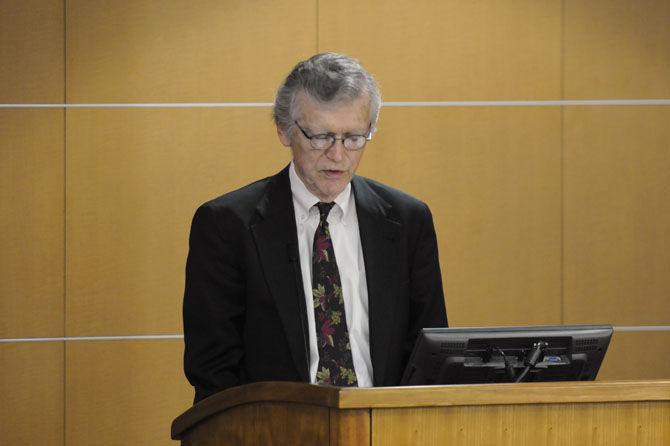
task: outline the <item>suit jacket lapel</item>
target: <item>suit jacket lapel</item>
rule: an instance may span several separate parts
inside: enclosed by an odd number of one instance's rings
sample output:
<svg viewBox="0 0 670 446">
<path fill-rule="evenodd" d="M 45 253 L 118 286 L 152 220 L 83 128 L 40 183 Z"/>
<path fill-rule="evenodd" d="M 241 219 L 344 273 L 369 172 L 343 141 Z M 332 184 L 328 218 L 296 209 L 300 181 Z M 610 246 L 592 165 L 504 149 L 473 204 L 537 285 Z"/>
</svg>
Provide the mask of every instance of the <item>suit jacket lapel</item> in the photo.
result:
<svg viewBox="0 0 670 446">
<path fill-rule="evenodd" d="M 265 195 L 256 208 L 258 217 L 250 226 L 263 272 L 270 292 L 274 298 L 283 325 L 296 367 L 304 381 L 309 381 L 306 309 L 297 245 L 297 236 L 293 204 L 287 167 L 269 180 Z"/>
<path fill-rule="evenodd" d="M 401 251 L 398 246 L 402 229 L 401 224 L 389 217 L 391 205 L 384 200 L 360 177 L 354 177 L 352 183 L 355 199 L 367 281 L 369 309 L 370 351 L 375 385 L 383 385 L 392 331 L 396 304 L 395 299 L 390 299 L 391 291 L 398 288 L 397 277 L 403 277 L 397 269 L 401 263 L 399 257 Z"/>
</svg>

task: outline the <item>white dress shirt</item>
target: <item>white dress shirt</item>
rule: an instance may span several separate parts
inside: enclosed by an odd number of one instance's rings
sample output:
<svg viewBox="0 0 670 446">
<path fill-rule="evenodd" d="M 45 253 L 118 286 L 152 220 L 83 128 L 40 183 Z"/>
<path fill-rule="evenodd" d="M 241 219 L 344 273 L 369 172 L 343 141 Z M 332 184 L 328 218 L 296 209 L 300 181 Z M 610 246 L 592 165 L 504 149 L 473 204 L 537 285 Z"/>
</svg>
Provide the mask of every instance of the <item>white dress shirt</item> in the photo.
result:
<svg viewBox="0 0 670 446">
<path fill-rule="evenodd" d="M 369 387 L 373 385 L 369 337 L 369 313 L 367 285 L 354 196 L 351 192 L 351 183 L 334 201 L 335 205 L 331 210 L 327 219 L 336 260 L 342 284 L 343 297 L 354 367 L 359 387 Z M 320 200 L 308 190 L 297 174 L 293 163 L 290 164 L 289 173 L 297 230 L 300 264 L 306 302 L 310 352 L 310 382 L 315 383 L 319 359 L 316 333 L 312 286 L 312 251 L 314 234 L 319 223 L 319 212 L 316 205 Z"/>
</svg>

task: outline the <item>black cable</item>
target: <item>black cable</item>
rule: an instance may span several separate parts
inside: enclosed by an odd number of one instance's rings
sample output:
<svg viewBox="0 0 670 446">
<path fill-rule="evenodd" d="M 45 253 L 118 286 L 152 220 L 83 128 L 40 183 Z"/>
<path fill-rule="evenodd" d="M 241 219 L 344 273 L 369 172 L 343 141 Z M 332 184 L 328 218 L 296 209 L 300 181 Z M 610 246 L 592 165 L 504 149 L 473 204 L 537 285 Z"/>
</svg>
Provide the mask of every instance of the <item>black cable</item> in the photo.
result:
<svg viewBox="0 0 670 446">
<path fill-rule="evenodd" d="M 531 368 L 530 366 L 526 366 L 519 376 L 518 376 L 514 382 L 517 383 L 522 382 L 522 381 L 526 376 L 530 370 Z"/>
<path fill-rule="evenodd" d="M 534 368 L 537 363 L 542 356 L 545 350 L 548 346 L 548 343 L 544 341 L 539 341 L 533 344 L 533 348 L 528 354 L 524 362 L 526 366 L 519 376 L 518 376 L 514 382 L 517 383 L 521 382 L 527 375 L 532 368 Z"/>
<path fill-rule="evenodd" d="M 505 355 L 504 351 L 501 349 L 496 347 L 496 348 L 492 349 L 497 352 L 502 356 L 505 366 L 505 370 L 507 378 L 510 382 L 515 382 L 516 376 L 513 365 L 509 357 Z"/>
</svg>

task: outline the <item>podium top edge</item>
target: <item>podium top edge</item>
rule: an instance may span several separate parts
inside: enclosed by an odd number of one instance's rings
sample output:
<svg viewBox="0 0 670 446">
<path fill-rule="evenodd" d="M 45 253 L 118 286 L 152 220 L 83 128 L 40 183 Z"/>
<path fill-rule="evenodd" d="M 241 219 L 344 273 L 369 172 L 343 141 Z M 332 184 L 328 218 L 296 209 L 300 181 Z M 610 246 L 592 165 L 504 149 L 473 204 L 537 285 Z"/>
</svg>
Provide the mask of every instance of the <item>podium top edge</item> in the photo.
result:
<svg viewBox="0 0 670 446">
<path fill-rule="evenodd" d="M 266 402 L 300 404 L 340 409 L 367 409 L 488 405 L 543 404 L 650 401 L 670 401 L 670 380 L 650 380 L 646 381 L 611 381 L 484 384 L 398 387 L 344 388 L 292 382 L 262 382 L 248 384 L 224 390 L 197 403 L 174 420 L 172 424 L 172 439 L 180 439 L 187 430 L 206 418 L 240 405 Z"/>
</svg>

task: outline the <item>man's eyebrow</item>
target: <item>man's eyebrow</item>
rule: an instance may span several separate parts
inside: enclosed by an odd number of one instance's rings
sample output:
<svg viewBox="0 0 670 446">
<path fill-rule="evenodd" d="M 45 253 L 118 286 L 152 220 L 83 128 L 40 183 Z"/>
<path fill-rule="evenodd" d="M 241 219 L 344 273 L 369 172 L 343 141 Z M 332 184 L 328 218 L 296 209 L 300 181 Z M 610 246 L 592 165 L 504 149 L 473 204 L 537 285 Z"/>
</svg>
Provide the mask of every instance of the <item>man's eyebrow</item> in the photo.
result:
<svg viewBox="0 0 670 446">
<path fill-rule="evenodd" d="M 330 131 L 326 132 L 322 131 L 315 131 L 308 127 L 305 127 L 305 131 L 306 130 L 312 133 L 312 136 L 318 136 L 323 135 L 334 136 L 338 134 L 335 132 Z M 367 127 L 365 130 L 357 131 L 349 131 L 342 133 L 342 135 L 347 136 L 364 136 L 366 135 L 368 130 L 367 131 Z"/>
</svg>

